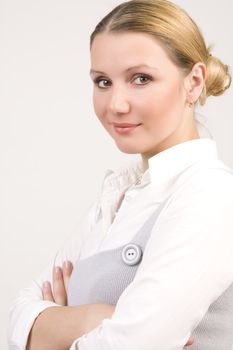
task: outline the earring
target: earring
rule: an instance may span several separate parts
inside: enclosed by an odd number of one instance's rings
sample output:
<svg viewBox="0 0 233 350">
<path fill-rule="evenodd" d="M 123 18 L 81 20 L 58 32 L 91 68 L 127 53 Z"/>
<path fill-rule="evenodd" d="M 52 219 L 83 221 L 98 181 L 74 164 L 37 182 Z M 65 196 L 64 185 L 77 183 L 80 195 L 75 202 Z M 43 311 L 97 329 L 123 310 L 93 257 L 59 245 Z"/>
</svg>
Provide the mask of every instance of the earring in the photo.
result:
<svg viewBox="0 0 233 350">
<path fill-rule="evenodd" d="M 189 101 L 188 104 L 189 108 L 192 108 L 194 104 L 194 102 L 193 101 Z"/>
</svg>

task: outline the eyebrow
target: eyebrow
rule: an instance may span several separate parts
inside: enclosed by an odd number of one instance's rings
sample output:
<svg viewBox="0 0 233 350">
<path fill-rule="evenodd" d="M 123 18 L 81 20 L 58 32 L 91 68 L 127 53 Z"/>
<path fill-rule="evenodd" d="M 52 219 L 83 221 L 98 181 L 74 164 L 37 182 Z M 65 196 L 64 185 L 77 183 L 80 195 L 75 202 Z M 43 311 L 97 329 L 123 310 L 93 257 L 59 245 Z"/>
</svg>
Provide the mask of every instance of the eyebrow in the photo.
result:
<svg viewBox="0 0 233 350">
<path fill-rule="evenodd" d="M 141 64 L 139 65 L 133 66 L 126 69 L 125 72 L 130 72 L 132 70 L 144 68 L 150 68 L 148 69 L 158 70 L 158 68 L 150 66 L 150 65 L 145 64 Z M 104 72 L 92 69 L 90 71 L 90 75 L 94 74 L 98 74 L 105 75 L 107 74 L 105 73 Z"/>
</svg>

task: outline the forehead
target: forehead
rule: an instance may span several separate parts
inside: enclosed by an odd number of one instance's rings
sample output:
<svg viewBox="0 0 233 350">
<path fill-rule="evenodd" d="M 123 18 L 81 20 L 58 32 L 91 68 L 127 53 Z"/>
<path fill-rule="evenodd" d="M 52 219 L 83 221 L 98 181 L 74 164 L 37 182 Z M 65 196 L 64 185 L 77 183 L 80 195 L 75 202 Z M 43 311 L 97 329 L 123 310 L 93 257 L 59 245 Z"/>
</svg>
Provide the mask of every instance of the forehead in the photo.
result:
<svg viewBox="0 0 233 350">
<path fill-rule="evenodd" d="M 170 65 L 174 65 L 159 41 L 151 35 L 142 33 L 133 33 L 129 32 L 119 33 L 113 33 L 101 33 L 96 36 L 92 44 L 91 51 L 91 63 L 93 69 L 99 69 L 102 67 L 111 68 L 115 66 L 123 68 L 127 66 L 135 66 L 143 64 L 164 67 Z"/>
</svg>

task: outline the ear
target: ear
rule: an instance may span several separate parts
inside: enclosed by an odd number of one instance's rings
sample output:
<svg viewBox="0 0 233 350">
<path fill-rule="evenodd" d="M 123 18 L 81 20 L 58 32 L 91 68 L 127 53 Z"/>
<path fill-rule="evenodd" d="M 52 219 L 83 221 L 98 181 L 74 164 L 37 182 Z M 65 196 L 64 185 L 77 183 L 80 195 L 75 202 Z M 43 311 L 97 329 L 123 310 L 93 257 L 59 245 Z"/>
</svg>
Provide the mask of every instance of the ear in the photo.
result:
<svg viewBox="0 0 233 350">
<path fill-rule="evenodd" d="M 186 76 L 185 80 L 185 84 L 187 95 L 187 102 L 195 103 L 197 101 L 201 94 L 203 90 L 205 84 L 206 74 L 206 67 L 204 63 L 200 62 L 197 62 L 193 67 L 190 73 Z"/>
</svg>

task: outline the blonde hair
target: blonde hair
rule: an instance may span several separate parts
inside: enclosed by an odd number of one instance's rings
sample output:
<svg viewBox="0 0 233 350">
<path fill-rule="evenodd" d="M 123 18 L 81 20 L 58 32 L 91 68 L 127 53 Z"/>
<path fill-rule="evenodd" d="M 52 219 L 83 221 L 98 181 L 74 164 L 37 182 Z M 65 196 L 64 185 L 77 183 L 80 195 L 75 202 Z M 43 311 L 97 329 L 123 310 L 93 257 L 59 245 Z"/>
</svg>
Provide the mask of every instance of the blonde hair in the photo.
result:
<svg viewBox="0 0 233 350">
<path fill-rule="evenodd" d="M 229 72 L 229 67 L 223 63 L 217 58 L 211 55 L 209 50 L 206 46 L 203 36 L 197 25 L 185 11 L 175 4 L 166 0 L 132 0 L 123 3 L 116 7 L 99 22 L 91 36 L 90 41 L 91 46 L 97 34 L 104 32 L 125 32 L 129 31 L 134 32 L 145 33 L 153 36 L 160 41 L 172 61 L 187 74 L 191 71 L 195 63 L 202 62 L 206 65 L 207 73 L 205 85 L 199 100 L 200 104 L 204 104 L 208 95 L 217 96 L 224 93 L 231 83 L 231 76 Z"/>
</svg>

